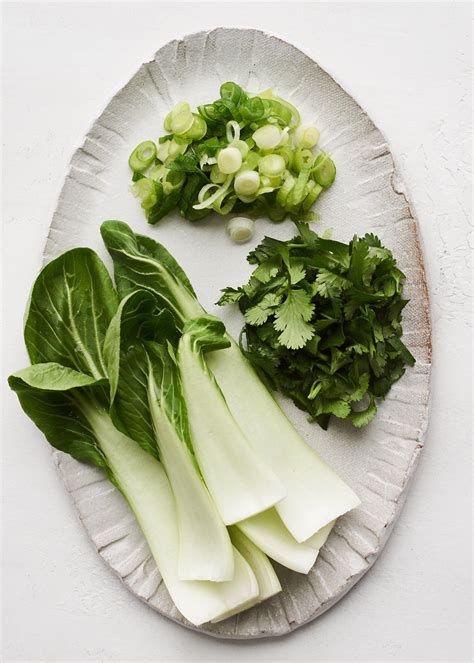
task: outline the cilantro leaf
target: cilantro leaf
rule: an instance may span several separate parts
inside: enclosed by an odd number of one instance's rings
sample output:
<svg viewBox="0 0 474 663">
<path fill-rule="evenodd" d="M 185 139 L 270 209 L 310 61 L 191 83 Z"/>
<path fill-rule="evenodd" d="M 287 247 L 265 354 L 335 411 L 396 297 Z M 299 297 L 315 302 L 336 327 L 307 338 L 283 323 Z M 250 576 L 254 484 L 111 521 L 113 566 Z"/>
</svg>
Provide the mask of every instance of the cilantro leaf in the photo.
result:
<svg viewBox="0 0 474 663">
<path fill-rule="evenodd" d="M 305 343 L 313 336 L 314 332 L 312 327 L 308 322 L 311 318 L 314 310 L 314 306 L 311 302 L 310 296 L 302 290 L 290 290 L 282 304 L 276 309 L 274 325 L 275 330 L 281 332 L 278 338 L 281 344 L 290 349 L 296 349 L 304 347 Z"/>
<path fill-rule="evenodd" d="M 222 306 L 228 304 L 235 304 L 241 299 L 244 294 L 243 290 L 240 288 L 236 289 L 231 287 L 227 287 L 221 290 L 222 294 L 218 301 L 217 300 L 217 305 Z"/>
<path fill-rule="evenodd" d="M 273 312 L 276 307 L 280 304 L 282 297 L 281 295 L 277 295 L 273 293 L 267 293 L 259 303 L 252 307 L 247 309 L 244 316 L 247 322 L 252 325 L 259 326 L 263 324 Z"/>
<path fill-rule="evenodd" d="M 348 279 L 338 274 L 323 268 L 319 270 L 319 271 L 313 284 L 313 290 L 314 294 L 318 294 L 326 298 L 333 298 L 339 295 L 345 289 L 352 287 L 352 282 Z"/>
<path fill-rule="evenodd" d="M 295 285 L 305 278 L 306 272 L 303 261 L 299 259 L 289 259 L 288 264 L 288 269 L 289 277 L 291 285 Z"/>
<path fill-rule="evenodd" d="M 262 283 L 267 283 L 270 279 L 278 274 L 279 268 L 279 262 L 278 257 L 274 257 L 261 264 L 255 269 L 253 273 L 253 277 Z"/>
<path fill-rule="evenodd" d="M 375 416 L 377 411 L 377 407 L 374 400 L 372 399 L 369 405 L 365 410 L 359 411 L 351 411 L 350 417 L 352 424 L 357 428 L 361 428 L 367 425 Z"/>
</svg>

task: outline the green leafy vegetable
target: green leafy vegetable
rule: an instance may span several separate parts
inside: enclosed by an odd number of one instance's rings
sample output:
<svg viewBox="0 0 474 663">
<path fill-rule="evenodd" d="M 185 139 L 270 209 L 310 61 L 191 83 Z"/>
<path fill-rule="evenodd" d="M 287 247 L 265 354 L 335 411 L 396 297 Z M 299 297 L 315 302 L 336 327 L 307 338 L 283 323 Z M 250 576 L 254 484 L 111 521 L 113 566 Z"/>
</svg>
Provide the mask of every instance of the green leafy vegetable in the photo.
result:
<svg viewBox="0 0 474 663">
<path fill-rule="evenodd" d="M 127 224 L 119 221 L 109 221 L 102 224 L 101 231 L 102 237 L 114 261 L 116 285 L 121 298 L 138 289 L 150 291 L 161 305 L 171 311 L 178 321 L 184 322 L 185 319 L 197 317 L 205 311 L 197 301 L 194 291 L 187 277 L 177 262 L 164 247 L 147 236 L 135 234 Z"/>
<path fill-rule="evenodd" d="M 165 309 L 156 315 L 156 300 L 147 291 L 136 291 L 123 300 L 117 314 L 120 318 L 120 324 L 114 319 L 112 326 L 114 333 L 108 335 L 108 355 L 113 361 L 112 373 L 116 371 L 116 356 L 121 358 L 112 410 L 112 419 L 119 430 L 139 443 L 143 449 L 161 461 L 170 480 L 175 497 L 180 541 L 178 571 L 182 580 L 230 581 L 234 573 L 234 558 L 228 533 L 203 481 L 193 455 L 187 412 L 181 381 L 171 341 L 176 341 L 176 331 L 172 315 Z M 154 342 L 153 338 L 160 338 L 160 343 Z M 146 328 L 143 324 L 143 319 L 149 324 Z"/>
<path fill-rule="evenodd" d="M 53 362 L 39 363 L 17 372 L 9 377 L 10 388 L 15 391 L 25 412 L 45 435 L 52 446 L 72 456 L 78 460 L 88 462 L 98 466 L 105 470 L 110 478 L 114 480 L 108 461 L 91 427 L 81 401 L 75 397 L 89 387 L 89 391 L 101 400 L 100 380 Z"/>
<path fill-rule="evenodd" d="M 376 236 L 369 234 L 345 244 L 321 238 L 304 223 L 298 223 L 299 235 L 288 242 L 267 238 L 248 255 L 249 263 L 257 265 L 248 283 L 240 288 L 224 288 L 219 305 L 238 303 L 246 321 L 243 333 L 245 354 L 268 383 L 288 396 L 325 429 L 331 416 L 348 419 L 357 427 L 363 427 L 373 419 L 377 411 L 376 400 L 385 397 L 393 383 L 403 375 L 406 364 L 413 365 L 414 358 L 401 340 L 401 312 L 407 301 L 403 299 L 403 274 L 398 268 L 391 252 L 383 246 Z"/>
<path fill-rule="evenodd" d="M 196 374 L 199 386 L 190 390 L 189 399 L 195 394 L 212 387 L 212 399 L 218 396 L 210 376 L 204 373 L 206 364 L 216 379 L 226 406 L 250 445 L 272 470 L 286 488 L 287 495 L 274 507 L 286 527 L 298 542 L 303 542 L 336 518 L 359 504 L 357 496 L 322 460 L 301 438 L 234 341 L 227 336 L 230 346 L 222 349 L 209 349 L 202 359 L 193 348 L 192 339 L 188 337 L 188 349 L 192 370 L 188 375 Z M 120 296 L 125 297 L 137 289 L 144 288 L 155 296 L 158 304 L 171 310 L 179 326 L 183 328 L 186 322 L 203 316 L 204 312 L 183 270 L 162 246 L 149 238 L 134 234 L 126 224 L 116 221 L 107 221 L 101 226 L 102 237 L 113 259 L 115 278 Z M 256 277 L 248 288 L 249 294 L 263 282 L 270 293 L 275 283 L 285 284 L 287 276 L 277 277 L 281 259 L 286 259 L 295 283 L 302 283 L 302 262 L 291 260 L 285 243 L 268 239 L 255 253 L 254 263 L 258 263 L 257 256 L 272 257 L 259 271 L 259 281 Z M 330 246 L 330 259 L 327 266 L 331 268 L 335 259 L 345 260 L 344 245 L 334 241 Z M 225 296 L 231 302 L 243 296 L 241 290 L 228 289 Z M 223 344 L 220 331 L 215 341 Z M 269 360 L 273 361 L 273 351 L 270 347 Z M 262 360 L 268 366 L 267 357 L 264 352 Z M 222 412 L 222 402 L 215 411 Z M 308 503 L 313 505 L 311 509 L 307 508 Z M 281 303 L 277 297 L 275 305 Z M 317 340 L 315 335 L 310 343 Z"/>
<path fill-rule="evenodd" d="M 223 618 L 231 612 L 243 609 L 259 601 L 259 590 L 253 570 L 236 549 L 231 549 L 232 580 L 214 582 L 182 579 L 179 567 L 181 546 L 174 492 L 159 461 L 155 442 L 143 448 L 115 427 L 109 415 L 109 393 L 116 394 L 120 389 L 120 366 L 116 360 L 117 351 L 130 352 L 131 337 L 148 336 L 175 326 L 171 314 L 160 314 L 158 321 L 153 319 L 157 300 L 149 293 L 137 293 L 129 298 L 116 317 L 118 300 L 104 266 L 92 251 L 76 249 L 61 256 L 44 268 L 34 285 L 26 317 L 25 339 L 30 357 L 37 363 L 9 377 L 9 382 L 26 413 L 44 433 L 51 445 L 79 460 L 98 465 L 122 493 L 136 516 L 172 598 L 183 615 L 195 625 Z M 155 361 L 153 374 L 161 387 L 160 404 L 177 397 L 176 380 L 160 370 L 161 364 Z M 173 405 L 172 429 L 185 430 L 182 410 Z M 109 364 L 111 378 L 109 387 L 107 377 Z M 229 549 L 228 535 L 221 524 Z M 177 449 L 188 448 L 181 444 Z"/>
<path fill-rule="evenodd" d="M 236 423 L 216 382 L 204 360 L 203 353 L 229 347 L 231 341 L 226 337 L 224 324 L 214 316 L 204 315 L 185 323 L 178 347 L 177 359 L 182 381 L 183 391 L 187 406 L 194 451 L 204 478 L 225 523 L 231 525 L 271 507 L 285 496 L 285 489 L 279 480 L 254 451 Z"/>
<path fill-rule="evenodd" d="M 67 252 L 47 265 L 40 274 L 34 284 L 25 318 L 25 341 L 31 363 L 56 362 L 99 379 L 107 377 L 106 367 L 103 359 L 102 348 L 108 326 L 118 304 L 118 299 L 108 272 L 100 259 L 92 250 L 79 248 Z"/>
</svg>

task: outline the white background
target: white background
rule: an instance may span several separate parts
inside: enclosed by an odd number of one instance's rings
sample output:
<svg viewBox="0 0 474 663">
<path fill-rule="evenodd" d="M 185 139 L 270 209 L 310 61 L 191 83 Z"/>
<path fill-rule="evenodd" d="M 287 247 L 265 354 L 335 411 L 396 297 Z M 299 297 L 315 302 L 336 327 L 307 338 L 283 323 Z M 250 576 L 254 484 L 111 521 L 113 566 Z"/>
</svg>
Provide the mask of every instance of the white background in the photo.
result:
<svg viewBox="0 0 474 663">
<path fill-rule="evenodd" d="M 3 4 L 3 100 L 4 176 L 3 207 L 5 291 L 4 302 L 4 369 L 5 375 L 27 363 L 22 340 L 22 316 L 29 288 L 41 264 L 41 252 L 70 156 L 105 103 L 154 52 L 169 39 L 204 28 L 235 25 L 263 28 L 287 38 L 325 67 L 366 110 L 389 140 L 408 187 L 420 223 L 431 297 L 434 351 L 431 418 L 425 449 L 404 510 L 380 561 L 341 603 L 315 622 L 278 641 L 231 642 L 211 640 L 170 623 L 133 598 L 94 553 L 54 471 L 48 447 L 20 411 L 14 396 L 6 390 L 4 398 L 3 490 L 3 661 L 106 661 L 465 661 L 470 660 L 471 579 L 470 520 L 471 501 L 470 302 L 470 159 L 468 131 L 471 102 L 470 3 L 178 3 L 89 3 Z"/>
</svg>

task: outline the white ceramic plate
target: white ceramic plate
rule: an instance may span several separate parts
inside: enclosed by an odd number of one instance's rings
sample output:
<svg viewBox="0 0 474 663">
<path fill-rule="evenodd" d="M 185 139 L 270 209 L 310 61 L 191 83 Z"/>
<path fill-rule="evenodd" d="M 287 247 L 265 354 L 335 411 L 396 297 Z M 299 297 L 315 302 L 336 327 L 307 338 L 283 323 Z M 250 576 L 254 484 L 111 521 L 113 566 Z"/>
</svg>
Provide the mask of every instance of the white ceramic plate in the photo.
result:
<svg viewBox="0 0 474 663">
<path fill-rule="evenodd" d="M 230 331 L 237 334 L 242 322 L 239 312 L 214 308 L 220 287 L 246 282 L 251 269 L 244 259 L 251 246 L 235 246 L 228 238 L 221 218 L 194 225 L 173 214 L 155 227 L 147 226 L 139 205 L 129 192 L 130 175 L 127 163 L 129 153 L 139 141 L 160 136 L 164 115 L 180 99 L 195 105 L 217 98 L 220 84 L 230 79 L 253 91 L 270 87 L 299 107 L 305 121 L 315 123 L 321 130 L 320 145 L 331 153 L 339 169 L 334 186 L 317 201 L 323 228 L 332 227 L 336 239 L 348 240 L 356 233 L 375 232 L 393 251 L 407 277 L 405 293 L 411 300 L 404 313 L 404 339 L 418 361 L 392 389 L 375 420 L 361 432 L 340 421 L 333 421 L 327 433 L 308 421 L 291 403 L 283 401 L 283 407 L 309 444 L 314 447 L 360 496 L 363 505 L 339 520 L 308 577 L 278 568 L 284 591 L 278 596 L 257 607 L 217 625 L 206 625 L 197 629 L 218 637 L 251 638 L 282 635 L 313 619 L 333 605 L 358 581 L 380 554 L 405 499 L 407 488 L 421 450 L 427 422 L 430 368 L 430 332 L 427 291 L 416 225 L 386 141 L 367 115 L 331 77 L 302 52 L 278 38 L 256 30 L 221 28 L 184 37 L 161 48 L 150 62 L 143 64 L 127 85 L 114 97 L 89 131 L 82 146 L 75 154 L 53 218 L 44 254 L 46 262 L 72 246 L 85 245 L 96 249 L 110 265 L 98 233 L 101 221 L 112 218 L 126 221 L 137 231 L 150 234 L 168 248 L 187 272 L 205 308 L 224 317 Z M 57 466 L 85 527 L 100 555 L 136 596 L 167 617 L 194 629 L 174 608 L 146 544 L 122 496 L 94 469 L 56 452 Z M 295 231 L 290 221 L 276 226 L 263 219 L 258 222 L 253 246 L 266 234 L 286 239 Z"/>
</svg>

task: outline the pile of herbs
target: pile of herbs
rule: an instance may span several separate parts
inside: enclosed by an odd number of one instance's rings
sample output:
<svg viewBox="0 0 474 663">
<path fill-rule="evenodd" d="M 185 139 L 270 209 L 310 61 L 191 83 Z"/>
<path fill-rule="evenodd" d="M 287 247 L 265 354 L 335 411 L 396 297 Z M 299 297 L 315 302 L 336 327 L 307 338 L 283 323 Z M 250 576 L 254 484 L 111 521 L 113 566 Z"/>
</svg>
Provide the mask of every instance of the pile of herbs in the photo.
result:
<svg viewBox="0 0 474 663">
<path fill-rule="evenodd" d="M 377 410 L 377 400 L 385 397 L 394 383 L 404 374 L 405 366 L 414 364 L 415 359 L 402 341 L 401 313 L 408 300 L 403 298 L 404 274 L 400 271 L 390 250 L 382 246 L 379 238 L 372 234 L 354 238 L 347 244 L 318 236 L 306 223 L 297 223 L 299 235 L 286 242 L 266 237 L 246 259 L 256 267 L 247 284 L 237 288 L 224 288 L 219 305 L 238 303 L 246 322 L 241 334 L 241 348 L 268 385 L 289 397 L 323 428 L 327 428 L 331 416 L 350 420 L 355 427 L 363 427 L 373 419 Z"/>
</svg>

